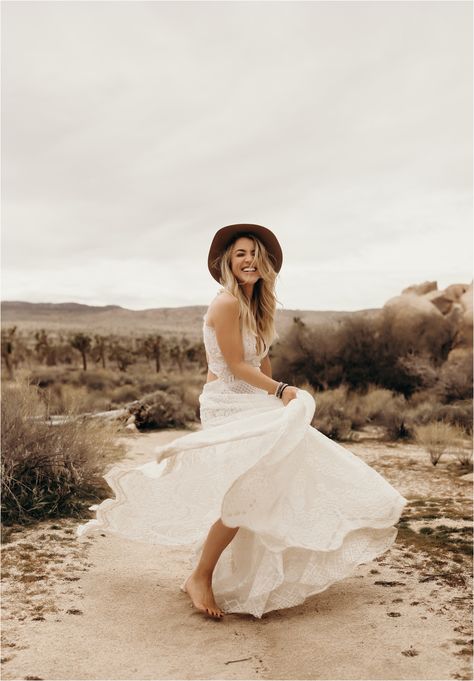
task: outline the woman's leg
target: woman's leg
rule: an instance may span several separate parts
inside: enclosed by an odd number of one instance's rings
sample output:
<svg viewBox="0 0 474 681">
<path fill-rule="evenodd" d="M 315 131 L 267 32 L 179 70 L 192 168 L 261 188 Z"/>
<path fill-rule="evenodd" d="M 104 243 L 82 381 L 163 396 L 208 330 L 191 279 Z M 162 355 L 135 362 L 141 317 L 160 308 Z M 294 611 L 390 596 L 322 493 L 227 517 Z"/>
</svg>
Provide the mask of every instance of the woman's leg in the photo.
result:
<svg viewBox="0 0 474 681">
<path fill-rule="evenodd" d="M 215 617 L 222 617 L 223 613 L 217 605 L 214 599 L 214 595 L 212 589 L 212 575 L 216 564 L 222 552 L 234 537 L 239 528 L 230 528 L 224 525 L 220 518 L 211 526 L 211 528 L 205 541 L 199 562 L 195 569 L 185 583 L 185 589 L 190 596 L 193 603 L 197 608 Z"/>
</svg>

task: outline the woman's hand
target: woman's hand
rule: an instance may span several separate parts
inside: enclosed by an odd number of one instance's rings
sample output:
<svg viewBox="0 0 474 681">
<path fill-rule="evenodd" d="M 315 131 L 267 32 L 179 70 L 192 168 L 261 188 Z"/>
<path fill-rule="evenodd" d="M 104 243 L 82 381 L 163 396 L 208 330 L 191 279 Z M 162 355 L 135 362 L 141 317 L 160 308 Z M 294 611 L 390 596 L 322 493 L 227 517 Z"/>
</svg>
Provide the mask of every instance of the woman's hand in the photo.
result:
<svg viewBox="0 0 474 681">
<path fill-rule="evenodd" d="M 297 397 L 297 387 L 288 385 L 289 386 L 285 387 L 282 393 L 281 398 L 283 402 L 284 406 L 286 406 L 289 402 Z"/>
</svg>

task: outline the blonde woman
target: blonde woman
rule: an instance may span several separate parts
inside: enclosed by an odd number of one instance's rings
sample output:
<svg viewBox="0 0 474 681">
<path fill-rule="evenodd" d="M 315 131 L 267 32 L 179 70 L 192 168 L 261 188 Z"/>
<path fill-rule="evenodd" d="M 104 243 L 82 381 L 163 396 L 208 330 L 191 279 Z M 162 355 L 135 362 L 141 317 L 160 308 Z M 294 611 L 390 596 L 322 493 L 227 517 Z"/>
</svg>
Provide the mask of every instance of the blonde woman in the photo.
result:
<svg viewBox="0 0 474 681">
<path fill-rule="evenodd" d="M 274 232 L 257 224 L 235 224 L 220 229 L 213 238 L 207 259 L 210 273 L 221 287 L 203 319 L 203 336 L 208 364 L 207 380 L 199 398 L 202 429 L 156 449 L 156 459 L 134 468 L 113 467 L 104 477 L 117 495 L 96 507 L 96 518 L 77 528 L 79 536 L 99 529 L 126 538 L 156 544 L 193 545 L 192 570 L 181 587 L 198 611 L 220 620 L 225 613 L 246 613 L 259 617 L 269 611 L 294 606 L 354 572 L 357 566 L 385 552 L 396 540 L 398 520 L 407 500 L 380 475 L 358 457 L 311 426 L 316 406 L 313 397 L 306 391 L 273 378 L 268 349 L 277 336 L 274 325 L 276 304 L 275 283 L 284 256 Z"/>
</svg>

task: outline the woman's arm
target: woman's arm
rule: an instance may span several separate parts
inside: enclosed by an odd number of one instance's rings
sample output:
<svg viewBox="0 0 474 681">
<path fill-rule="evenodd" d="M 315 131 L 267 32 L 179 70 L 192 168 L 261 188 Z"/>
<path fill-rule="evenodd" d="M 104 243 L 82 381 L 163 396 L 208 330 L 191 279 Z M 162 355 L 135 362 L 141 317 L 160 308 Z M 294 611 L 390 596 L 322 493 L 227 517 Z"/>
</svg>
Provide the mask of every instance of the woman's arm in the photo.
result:
<svg viewBox="0 0 474 681">
<path fill-rule="evenodd" d="M 213 314 L 214 326 L 218 345 L 227 364 L 232 373 L 236 378 L 244 381 L 254 386 L 265 390 L 270 394 L 274 394 L 279 382 L 272 379 L 270 375 L 258 368 L 251 365 L 245 361 L 242 338 L 239 323 L 239 304 L 237 299 L 226 296 L 219 296 L 214 303 Z"/>
</svg>

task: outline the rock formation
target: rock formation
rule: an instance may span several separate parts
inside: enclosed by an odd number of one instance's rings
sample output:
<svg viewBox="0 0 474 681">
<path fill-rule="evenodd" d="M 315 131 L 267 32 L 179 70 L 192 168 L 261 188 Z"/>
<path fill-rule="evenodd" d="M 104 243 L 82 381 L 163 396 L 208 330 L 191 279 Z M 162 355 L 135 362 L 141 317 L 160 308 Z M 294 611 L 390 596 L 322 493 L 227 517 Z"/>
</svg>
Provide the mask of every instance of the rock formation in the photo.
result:
<svg viewBox="0 0 474 681">
<path fill-rule="evenodd" d="M 404 289 L 401 294 L 389 299 L 382 308 L 383 312 L 391 317 L 392 322 L 399 328 L 401 333 L 415 333 L 426 336 L 427 348 L 431 345 L 432 338 L 436 334 L 444 343 L 444 337 L 448 338 L 449 334 L 454 334 L 453 346 L 447 359 L 452 360 L 461 353 L 472 352 L 473 346 L 473 283 L 467 284 L 453 284 L 440 291 L 436 281 L 427 281 L 420 284 L 412 285 Z"/>
</svg>

